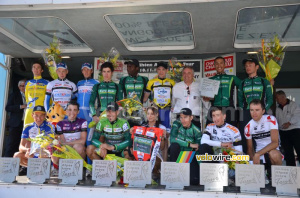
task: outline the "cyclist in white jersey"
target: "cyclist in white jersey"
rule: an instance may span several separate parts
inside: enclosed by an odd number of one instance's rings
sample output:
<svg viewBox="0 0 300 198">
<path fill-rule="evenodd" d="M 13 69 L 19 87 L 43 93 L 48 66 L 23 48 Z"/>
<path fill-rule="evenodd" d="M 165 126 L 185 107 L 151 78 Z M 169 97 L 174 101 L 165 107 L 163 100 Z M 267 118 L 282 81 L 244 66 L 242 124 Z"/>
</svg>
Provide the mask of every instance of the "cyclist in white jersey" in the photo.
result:
<svg viewBox="0 0 300 198">
<path fill-rule="evenodd" d="M 255 99 L 250 102 L 250 112 L 252 119 L 246 126 L 244 130 L 246 139 L 247 139 L 248 155 L 250 155 L 250 159 L 253 159 L 253 164 L 260 164 L 260 160 L 265 161 L 265 158 L 269 158 L 272 165 L 282 165 L 282 156 L 278 148 L 279 142 L 279 138 L 278 125 L 277 121 L 275 117 L 271 115 L 264 115 L 265 111 L 264 105 L 262 101 L 258 99 Z M 255 152 L 254 153 L 252 138 L 253 138 L 256 144 Z"/>
<path fill-rule="evenodd" d="M 201 143 L 199 150 L 199 153 L 202 154 L 208 153 L 209 154 L 213 154 L 213 147 L 216 147 L 231 148 L 242 153 L 241 135 L 238 129 L 235 127 L 225 122 L 226 117 L 226 113 L 219 107 L 213 107 L 211 110 L 212 113 L 213 123 L 209 124 L 206 128 L 202 136 Z"/>
<path fill-rule="evenodd" d="M 50 98 L 52 97 L 52 102 L 57 102 L 65 109 L 70 100 L 75 98 L 75 94 L 77 93 L 77 88 L 75 84 L 67 79 L 66 80 L 66 76 L 68 73 L 67 65 L 64 63 L 58 63 L 57 66 L 56 72 L 58 75 L 58 79 L 54 80 L 49 83 L 48 84 L 46 90 L 46 96 L 44 104 L 46 111 L 48 111 L 50 106 Z"/>
</svg>

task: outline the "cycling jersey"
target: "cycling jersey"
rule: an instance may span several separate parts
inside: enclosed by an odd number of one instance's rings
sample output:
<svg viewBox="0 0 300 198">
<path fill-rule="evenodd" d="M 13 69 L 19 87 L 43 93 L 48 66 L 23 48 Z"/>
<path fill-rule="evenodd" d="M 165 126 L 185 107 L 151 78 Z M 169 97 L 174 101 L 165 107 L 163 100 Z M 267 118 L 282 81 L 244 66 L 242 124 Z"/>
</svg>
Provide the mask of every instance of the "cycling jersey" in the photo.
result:
<svg viewBox="0 0 300 198">
<path fill-rule="evenodd" d="M 168 78 L 162 79 L 157 78 L 149 81 L 146 88 L 146 91 L 152 93 L 153 102 L 160 108 L 170 107 L 171 105 L 171 103 L 172 89 L 175 84 L 175 81 L 171 79 L 166 79 Z"/>
<path fill-rule="evenodd" d="M 128 123 L 125 119 L 119 118 L 115 121 L 111 123 L 107 118 L 103 118 L 97 123 L 95 132 L 94 132 L 92 140 L 92 144 L 97 147 L 98 147 L 102 144 L 99 140 L 101 136 L 105 136 L 105 143 L 116 146 L 115 147 L 116 152 L 117 151 L 121 151 L 125 149 L 127 147 L 131 145 L 131 140 L 129 130 L 130 128 Z"/>
<path fill-rule="evenodd" d="M 236 85 L 238 89 L 239 86 L 241 81 L 238 77 L 232 75 L 222 74 L 218 74 L 214 76 L 209 79 L 220 81 L 220 85 L 219 87 L 218 94 L 215 96 L 213 101 L 212 102 L 212 106 L 218 106 L 223 107 L 234 106 L 233 98 L 234 92 L 234 88 Z"/>
<path fill-rule="evenodd" d="M 119 88 L 119 85 L 113 82 L 101 82 L 101 83 L 94 85 L 92 91 L 89 103 L 91 114 L 92 116 L 96 115 L 95 102 L 97 97 L 98 101 L 98 108 L 100 108 L 100 112 L 103 112 L 106 108 L 108 103 L 112 102 L 113 101 L 115 102 L 122 99 L 122 94 Z"/>
<path fill-rule="evenodd" d="M 206 128 L 201 140 L 201 144 L 207 144 L 211 146 L 221 147 L 221 143 L 229 143 L 227 142 L 233 143 L 234 149 L 239 151 L 242 152 L 241 137 L 239 130 L 235 127 L 227 123 L 225 123 L 221 126 L 217 126 L 216 124 L 212 123 L 206 127 Z"/>
<path fill-rule="evenodd" d="M 124 95 L 124 98 L 128 98 L 132 92 L 135 92 L 137 95 L 140 101 L 142 102 L 144 97 L 144 92 L 146 88 L 146 86 L 148 82 L 149 81 L 147 77 L 138 75 L 137 77 L 128 76 L 124 77 L 121 78 L 119 82 L 120 87 Z"/>
<path fill-rule="evenodd" d="M 70 101 L 74 97 L 77 92 L 77 88 L 75 84 L 67 79 L 62 79 L 64 80 L 58 79 L 57 79 L 48 83 L 46 91 L 46 95 L 45 106 L 47 112 L 49 108 L 50 98 L 51 96 L 53 102 L 57 101 L 60 105 L 61 106 L 62 106 L 65 110 L 67 105 Z"/>
<path fill-rule="evenodd" d="M 92 92 L 92 90 L 94 85 L 100 83 L 96 80 L 91 78 L 83 80 L 82 80 L 77 83 L 78 92 L 77 101 L 79 103 L 79 107 L 80 113 L 79 111 L 78 117 L 87 120 L 88 122 L 92 121 L 92 117 L 90 114 L 90 110 L 89 103 Z"/>
<path fill-rule="evenodd" d="M 266 111 L 268 110 L 273 103 L 273 98 L 271 85 L 270 85 L 269 81 L 263 78 L 257 76 L 252 78 L 247 78 L 241 82 L 238 92 L 238 99 L 239 107 L 247 109 L 249 109 L 250 102 L 254 99 L 259 99 L 263 101 L 265 105 Z"/>
<path fill-rule="evenodd" d="M 87 121 L 83 119 L 77 117 L 75 121 L 64 120 L 57 123 L 56 128 L 56 132 L 59 134 L 63 134 L 66 141 L 66 142 L 70 142 L 81 139 L 80 138 L 82 132 L 86 132 L 87 130 Z"/>
<path fill-rule="evenodd" d="M 25 113 L 24 122 L 24 126 L 27 124 L 35 122 L 34 121 L 32 117 L 32 111 L 35 106 L 44 106 L 45 95 L 46 91 L 46 87 L 48 83 L 49 82 L 40 76 L 38 77 L 34 77 L 34 79 L 32 79 L 26 82 L 25 89 L 25 96 L 27 107 Z"/>
<path fill-rule="evenodd" d="M 25 126 L 21 136 L 21 138 L 34 138 L 38 135 L 42 134 L 46 136 L 50 136 L 52 133 L 54 136 L 55 131 L 55 127 L 50 123 L 46 121 L 45 121 L 39 126 L 37 126 L 37 124 L 35 122 L 28 124 Z M 31 152 L 37 151 L 40 147 L 40 145 L 32 142 L 31 145 Z M 36 156 L 40 155 L 39 154 L 38 151 L 33 154 Z"/>
<path fill-rule="evenodd" d="M 133 154 L 136 160 L 141 161 L 146 161 L 150 160 L 153 149 L 156 157 L 156 155 L 159 149 L 161 140 L 161 136 L 163 135 L 163 129 L 160 128 L 150 127 L 149 128 L 140 126 L 134 126 L 133 129 L 132 137 L 133 141 Z"/>
<path fill-rule="evenodd" d="M 189 144 L 200 144 L 201 137 L 202 135 L 200 129 L 197 127 L 192 123 L 191 122 L 191 126 L 188 128 L 183 127 L 180 121 L 179 120 L 175 120 L 172 126 L 171 133 L 170 137 L 171 135 L 170 142 L 173 143 L 177 143 L 180 145 L 181 149 L 181 151 L 190 151 L 193 149 L 187 146 L 189 146 Z"/>
<path fill-rule="evenodd" d="M 254 139 L 256 143 L 256 152 L 260 151 L 262 149 L 271 143 L 271 135 L 270 131 L 274 129 L 278 130 L 278 125 L 277 121 L 275 117 L 270 115 L 263 115 L 261 119 L 258 122 L 253 120 L 253 119 L 247 124 L 244 130 L 246 139 Z"/>
</svg>

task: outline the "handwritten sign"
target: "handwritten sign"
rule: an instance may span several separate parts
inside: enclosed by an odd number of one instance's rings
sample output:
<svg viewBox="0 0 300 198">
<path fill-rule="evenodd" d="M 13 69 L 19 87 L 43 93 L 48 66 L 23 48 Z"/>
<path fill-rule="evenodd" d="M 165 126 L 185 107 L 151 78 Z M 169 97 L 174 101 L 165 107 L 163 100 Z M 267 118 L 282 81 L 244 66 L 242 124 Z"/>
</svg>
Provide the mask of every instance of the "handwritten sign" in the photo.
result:
<svg viewBox="0 0 300 198">
<path fill-rule="evenodd" d="M 151 162 L 147 161 L 126 161 L 124 165 L 124 183 L 129 183 L 129 186 L 127 187 L 145 187 L 146 185 L 147 184 L 151 184 L 151 174 L 152 170 L 151 167 Z"/>
<path fill-rule="evenodd" d="M 219 87 L 220 85 L 220 81 L 213 80 L 206 78 L 202 78 L 200 81 L 200 95 L 203 96 L 211 98 L 215 98 L 213 97 L 218 94 Z"/>
<path fill-rule="evenodd" d="M 265 176 L 264 165 L 237 164 L 235 165 L 236 169 L 236 177 L 235 175 L 236 186 L 240 186 L 241 192 L 254 193 L 260 193 L 260 188 L 264 188 L 265 186 Z"/>
<path fill-rule="evenodd" d="M 49 179 L 50 177 L 50 168 L 51 162 L 49 158 L 29 158 L 28 161 L 27 176 L 29 180 L 30 183 L 44 183 L 46 179 Z"/>
<path fill-rule="evenodd" d="M 60 184 L 65 184 L 76 185 L 78 182 L 78 180 L 82 180 L 83 168 L 83 160 L 78 159 L 60 159 L 59 162 L 59 179 L 62 179 L 62 183 Z"/>
<path fill-rule="evenodd" d="M 117 171 L 117 161 L 113 160 L 114 161 L 106 160 L 93 160 L 93 164 L 92 179 L 96 181 L 95 185 L 104 186 L 111 186 L 112 182 L 115 181 L 116 181 Z"/>
<path fill-rule="evenodd" d="M 223 191 L 223 186 L 228 186 L 228 165 L 226 164 L 219 164 L 205 163 L 201 163 L 200 166 L 200 184 L 206 186 L 204 187 L 205 191 Z"/>
<path fill-rule="evenodd" d="M 183 189 L 185 185 L 186 186 L 189 186 L 190 184 L 190 164 L 188 163 L 165 162 L 162 162 L 161 165 L 161 183 L 162 185 L 166 185 L 166 189 Z"/>
<path fill-rule="evenodd" d="M 278 166 L 272 165 L 272 186 L 276 187 L 276 191 L 278 195 L 290 195 L 297 196 L 297 188 L 300 188 L 300 167 L 280 166 Z"/>
<path fill-rule="evenodd" d="M 20 158 L 0 158 L 0 183 L 11 183 L 15 181 L 16 176 L 18 176 L 19 170 L 19 168 Z"/>
</svg>

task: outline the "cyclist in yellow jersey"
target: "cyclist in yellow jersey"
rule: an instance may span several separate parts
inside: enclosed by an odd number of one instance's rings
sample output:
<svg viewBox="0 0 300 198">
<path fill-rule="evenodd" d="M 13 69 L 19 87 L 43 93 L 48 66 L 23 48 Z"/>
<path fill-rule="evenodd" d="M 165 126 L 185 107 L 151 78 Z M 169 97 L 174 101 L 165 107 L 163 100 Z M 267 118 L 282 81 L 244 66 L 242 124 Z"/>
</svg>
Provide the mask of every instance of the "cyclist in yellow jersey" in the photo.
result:
<svg viewBox="0 0 300 198">
<path fill-rule="evenodd" d="M 170 113 L 171 105 L 172 89 L 175 84 L 175 81 L 171 79 L 166 78 L 167 70 L 168 72 L 168 67 L 167 63 L 162 62 L 158 62 L 157 68 L 158 78 L 150 80 L 149 81 L 147 85 L 146 90 L 144 97 L 144 102 L 146 102 L 151 94 L 152 94 L 153 102 L 157 105 L 159 109 L 159 113 L 160 123 L 163 124 L 168 130 L 170 127 Z"/>
<path fill-rule="evenodd" d="M 43 71 L 43 66 L 39 63 L 34 63 L 32 66 L 32 70 L 34 77 L 34 79 L 32 79 L 26 82 L 25 89 L 25 97 L 27 105 L 27 108 L 25 113 L 24 122 L 24 126 L 27 124 L 31 123 L 34 121 L 32 115 L 32 111 L 35 106 L 43 106 L 46 92 L 46 87 L 48 83 L 48 81 L 44 79 L 42 79 L 41 75 Z"/>
</svg>

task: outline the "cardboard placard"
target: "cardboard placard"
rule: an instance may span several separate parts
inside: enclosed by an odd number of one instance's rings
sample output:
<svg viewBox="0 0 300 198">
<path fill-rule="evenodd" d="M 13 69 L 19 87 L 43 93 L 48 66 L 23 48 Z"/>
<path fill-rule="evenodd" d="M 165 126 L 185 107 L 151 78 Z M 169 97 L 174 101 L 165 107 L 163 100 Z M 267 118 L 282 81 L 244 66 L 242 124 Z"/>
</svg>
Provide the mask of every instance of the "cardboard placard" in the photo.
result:
<svg viewBox="0 0 300 198">
<path fill-rule="evenodd" d="M 28 178 L 30 183 L 44 183 L 46 179 L 48 179 L 50 178 L 50 174 L 51 160 L 48 158 L 30 158 L 28 159 L 27 176 Z"/>
<path fill-rule="evenodd" d="M 297 188 L 300 188 L 300 167 L 284 166 L 272 165 L 272 187 L 276 187 L 276 191 L 278 195 L 284 195 L 297 196 Z"/>
<path fill-rule="evenodd" d="M 264 188 L 265 186 L 265 176 L 264 165 L 260 165 L 242 164 L 236 164 L 235 167 L 235 182 L 236 186 L 240 186 L 241 193 L 242 192 L 251 193 L 260 193 L 260 188 Z"/>
<path fill-rule="evenodd" d="M 82 180 L 83 168 L 83 160 L 79 159 L 60 159 L 59 162 L 59 179 L 62 179 L 62 184 L 76 185 L 78 182 L 78 180 Z"/>
<path fill-rule="evenodd" d="M 219 164 L 205 163 L 201 163 L 200 166 L 200 184 L 206 186 L 204 187 L 205 191 L 223 191 L 223 186 L 228 186 L 228 165 L 226 164 Z"/>
<path fill-rule="evenodd" d="M 151 167 L 151 162 L 149 161 L 125 161 L 124 168 L 124 183 L 129 183 L 129 186 L 127 187 L 145 187 L 147 183 L 148 184 L 151 184 L 151 174 L 152 170 Z"/>
<path fill-rule="evenodd" d="M 185 185 L 186 186 L 189 186 L 190 184 L 190 164 L 188 163 L 165 162 L 164 162 L 162 162 L 161 165 L 161 185 L 166 185 L 166 189 L 183 189 Z"/>
<path fill-rule="evenodd" d="M 18 176 L 19 170 L 20 158 L 8 158 L 4 157 L 6 158 L 0 158 L 0 183 L 11 183 L 15 181 L 16 180 L 16 176 Z"/>
<path fill-rule="evenodd" d="M 111 186 L 112 184 L 112 182 L 116 181 L 117 175 L 117 161 L 115 160 L 93 160 L 92 181 L 93 180 L 97 181 L 96 182 L 95 185 L 104 186 Z"/>
</svg>

